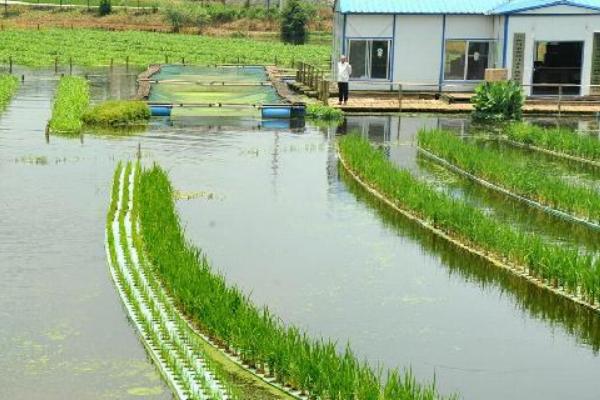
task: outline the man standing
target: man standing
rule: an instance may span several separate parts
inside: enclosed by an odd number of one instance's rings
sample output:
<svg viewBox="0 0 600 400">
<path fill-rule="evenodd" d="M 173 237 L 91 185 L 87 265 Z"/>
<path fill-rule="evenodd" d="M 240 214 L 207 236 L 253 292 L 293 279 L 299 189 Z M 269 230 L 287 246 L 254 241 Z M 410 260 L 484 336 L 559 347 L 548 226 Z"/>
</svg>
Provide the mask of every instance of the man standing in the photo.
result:
<svg viewBox="0 0 600 400">
<path fill-rule="evenodd" d="M 346 56 L 342 55 L 338 63 L 337 70 L 337 77 L 339 96 L 339 100 L 338 105 L 347 104 L 349 92 L 349 83 L 350 77 L 352 73 L 352 68 L 348 61 Z"/>
</svg>

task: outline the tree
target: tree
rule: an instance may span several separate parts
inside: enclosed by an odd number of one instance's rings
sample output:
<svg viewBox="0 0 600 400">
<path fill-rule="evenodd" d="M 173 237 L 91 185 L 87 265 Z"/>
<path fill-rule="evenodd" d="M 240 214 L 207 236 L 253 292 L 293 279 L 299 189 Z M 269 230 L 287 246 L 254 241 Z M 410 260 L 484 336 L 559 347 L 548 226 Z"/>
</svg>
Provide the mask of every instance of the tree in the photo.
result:
<svg viewBox="0 0 600 400">
<path fill-rule="evenodd" d="M 284 42 L 294 44 L 303 44 L 306 42 L 308 34 L 307 30 L 308 14 L 306 9 L 302 3 L 298 0 L 288 0 L 282 12 L 281 31 L 281 37 Z"/>
</svg>

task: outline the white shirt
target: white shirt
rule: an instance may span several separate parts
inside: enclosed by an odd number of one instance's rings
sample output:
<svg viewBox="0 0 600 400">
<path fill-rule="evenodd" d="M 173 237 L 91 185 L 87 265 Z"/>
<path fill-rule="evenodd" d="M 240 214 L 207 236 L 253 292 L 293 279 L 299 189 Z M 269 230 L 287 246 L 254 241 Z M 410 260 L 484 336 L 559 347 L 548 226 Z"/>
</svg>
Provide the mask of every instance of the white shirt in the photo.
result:
<svg viewBox="0 0 600 400">
<path fill-rule="evenodd" d="M 342 62 L 338 62 L 337 73 L 337 82 L 347 82 L 350 80 L 351 72 L 352 74 L 352 69 L 351 65 L 347 62 L 343 63 Z"/>
</svg>

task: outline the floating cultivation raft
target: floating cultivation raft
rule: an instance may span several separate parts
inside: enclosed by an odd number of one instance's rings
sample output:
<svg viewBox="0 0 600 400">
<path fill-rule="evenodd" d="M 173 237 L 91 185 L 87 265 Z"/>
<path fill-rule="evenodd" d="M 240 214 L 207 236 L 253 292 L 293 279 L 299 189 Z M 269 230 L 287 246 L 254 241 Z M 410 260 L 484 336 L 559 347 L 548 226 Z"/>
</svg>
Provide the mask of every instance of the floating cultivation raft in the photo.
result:
<svg viewBox="0 0 600 400">
<path fill-rule="evenodd" d="M 438 191 L 412 176 L 410 172 L 396 167 L 378 150 L 374 148 L 365 140 L 356 135 L 349 135 L 340 140 L 338 153 L 342 167 L 366 190 L 409 219 L 457 246 L 481 257 L 499 267 L 509 270 L 534 284 L 589 308 L 600 311 L 600 261 L 596 253 L 587 254 L 569 246 L 546 242 L 538 236 L 522 232 L 485 214 L 478 209 Z"/>
<path fill-rule="evenodd" d="M 439 130 L 421 130 L 418 135 L 419 148 L 422 153 L 458 173 L 490 188 L 501 192 L 514 198 L 541 209 L 556 216 L 600 230 L 600 194 L 595 189 L 580 185 L 569 184 L 562 179 L 514 157 L 491 150 L 479 148 L 476 144 L 467 143 L 452 133 Z"/>
<path fill-rule="evenodd" d="M 14 94 L 16 93 L 18 86 L 18 80 L 15 76 L 11 75 L 4 74 L 0 74 L 0 110 L 3 110 L 9 102 Z"/>
<path fill-rule="evenodd" d="M 60 79 L 54 101 L 51 120 L 49 122 L 50 132 L 62 134 L 78 134 L 81 130 L 83 125 L 82 118 L 83 115 L 89 105 L 90 97 L 89 84 L 85 78 L 76 76 L 67 76 Z"/>
<path fill-rule="evenodd" d="M 221 385 L 203 356 L 193 344 L 194 338 L 184 320 L 180 318 L 174 307 L 152 275 L 134 243 L 138 233 L 135 221 L 137 212 L 134 206 L 134 183 L 139 175 L 139 169 L 129 162 L 125 168 L 119 165 L 115 173 L 111 203 L 108 215 L 106 237 L 106 248 L 110 271 L 119 293 L 129 315 L 140 335 L 145 347 L 163 376 L 179 400 L 226 400 L 231 398 L 226 389 Z"/>
</svg>

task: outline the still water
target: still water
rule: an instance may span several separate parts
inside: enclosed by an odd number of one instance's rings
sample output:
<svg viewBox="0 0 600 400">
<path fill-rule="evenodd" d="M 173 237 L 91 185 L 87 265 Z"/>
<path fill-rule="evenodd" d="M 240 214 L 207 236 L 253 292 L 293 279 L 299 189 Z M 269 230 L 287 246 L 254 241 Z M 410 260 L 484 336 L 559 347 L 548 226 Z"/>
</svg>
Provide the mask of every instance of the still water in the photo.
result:
<svg viewBox="0 0 600 400">
<path fill-rule="evenodd" d="M 256 304 L 266 304 L 286 322 L 296 324 L 312 334 L 334 338 L 342 347 L 349 340 L 356 352 L 374 365 L 411 367 L 420 380 L 435 379 L 443 394 L 458 393 L 463 399 L 595 399 L 600 391 L 600 358 L 600 316 L 555 297 L 454 248 L 381 206 L 338 171 L 335 150 L 335 130 L 309 126 L 299 129 L 266 129 L 210 125 L 202 126 L 154 121 L 145 135 L 120 138 L 85 134 L 83 140 L 43 136 L 56 81 L 45 79 L 28 80 L 0 119 L 0 386 L 3 398 L 24 399 L 168 398 L 172 397 L 147 359 L 125 315 L 108 274 L 104 250 L 104 226 L 112 175 L 117 161 L 134 157 L 140 145 L 144 163 L 158 162 L 169 171 L 175 187 L 190 198 L 177 203 L 189 239 L 204 250 L 216 268 L 251 295 Z M 359 126 L 374 142 L 387 146 L 394 161 L 516 224 L 526 212 L 470 191 L 430 169 L 420 161 L 412 144 L 419 127 L 451 126 L 469 129 L 463 118 L 416 115 L 401 117 L 371 117 L 349 118 L 348 127 Z M 97 79 L 94 99 L 128 96 L 129 78 Z M 558 241 L 571 235 L 544 228 L 545 220 L 532 227 Z M 593 238 L 582 244 L 593 249 Z"/>
</svg>

